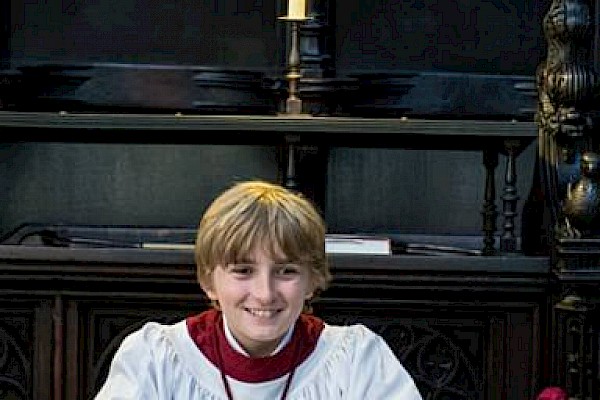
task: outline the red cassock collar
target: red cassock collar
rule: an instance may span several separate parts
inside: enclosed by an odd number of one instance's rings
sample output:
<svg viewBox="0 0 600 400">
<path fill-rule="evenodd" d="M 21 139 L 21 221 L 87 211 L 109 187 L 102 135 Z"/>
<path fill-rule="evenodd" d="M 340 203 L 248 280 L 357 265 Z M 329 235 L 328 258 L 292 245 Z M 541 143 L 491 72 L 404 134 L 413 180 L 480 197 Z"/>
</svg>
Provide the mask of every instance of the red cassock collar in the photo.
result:
<svg viewBox="0 0 600 400">
<path fill-rule="evenodd" d="M 219 367 L 219 351 L 223 361 L 222 370 L 227 376 L 243 382 L 254 383 L 276 379 L 287 374 L 304 361 L 314 350 L 324 326 L 323 320 L 310 315 L 301 314 L 296 323 L 292 337 L 283 349 L 273 356 L 258 358 L 252 358 L 239 353 L 230 345 L 225 335 L 221 313 L 215 308 L 194 316 L 188 317 L 186 321 L 188 331 L 192 339 L 200 350 L 215 366 Z"/>
<path fill-rule="evenodd" d="M 566 392 L 561 388 L 557 387 L 547 387 L 541 392 L 537 398 L 537 400 L 567 400 L 568 396 Z"/>
</svg>

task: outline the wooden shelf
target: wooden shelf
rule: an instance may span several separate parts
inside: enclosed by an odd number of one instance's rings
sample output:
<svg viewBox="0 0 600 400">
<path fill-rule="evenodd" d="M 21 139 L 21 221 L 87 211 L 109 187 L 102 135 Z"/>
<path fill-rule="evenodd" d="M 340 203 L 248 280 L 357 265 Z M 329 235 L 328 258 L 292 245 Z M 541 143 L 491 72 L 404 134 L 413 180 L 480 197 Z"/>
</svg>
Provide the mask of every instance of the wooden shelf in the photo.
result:
<svg viewBox="0 0 600 400">
<path fill-rule="evenodd" d="M 459 255 L 437 256 L 409 255 L 367 255 L 333 254 L 328 257 L 335 266 L 352 269 L 354 264 L 360 264 L 360 268 L 387 270 L 401 269 L 411 267 L 423 271 L 440 269 L 462 273 L 467 272 L 541 272 L 548 268 L 548 257 L 535 257 L 512 254 L 489 256 Z M 167 250 L 127 248 L 68 248 L 18 245 L 0 245 L 0 261 L 27 262 L 67 263 L 72 262 L 99 263 L 140 264 L 160 265 L 165 264 L 173 264 L 194 265 L 193 251 L 184 249 L 172 249 Z M 421 266 L 414 267 L 415 263 Z"/>
<path fill-rule="evenodd" d="M 263 116 L 215 116 L 193 115 L 43 113 L 21 112 L 0 112 L 0 127 L 3 131 L 3 141 L 22 139 L 50 141 L 57 140 L 82 141 L 141 142 L 228 143 L 279 143 L 292 133 L 305 143 L 328 144 L 340 146 L 407 147 L 407 141 L 424 148 L 439 147 L 479 150 L 488 147 L 491 141 L 518 140 L 529 143 L 537 138 L 537 128 L 533 122 L 465 120 L 391 119 L 358 118 Z M 163 132 L 169 132 L 168 136 L 162 135 Z"/>
</svg>

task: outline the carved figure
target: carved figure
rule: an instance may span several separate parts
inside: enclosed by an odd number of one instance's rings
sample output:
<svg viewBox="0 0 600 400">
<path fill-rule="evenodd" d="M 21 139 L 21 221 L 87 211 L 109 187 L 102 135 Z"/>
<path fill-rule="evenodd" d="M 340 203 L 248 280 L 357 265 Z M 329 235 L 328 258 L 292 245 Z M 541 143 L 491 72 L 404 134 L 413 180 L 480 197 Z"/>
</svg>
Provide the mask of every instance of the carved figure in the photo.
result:
<svg viewBox="0 0 600 400">
<path fill-rule="evenodd" d="M 600 157 L 597 153 L 587 152 L 582 155 L 580 163 L 581 175 L 579 179 L 568 185 L 566 196 L 563 207 L 563 213 L 566 219 L 566 226 L 572 237 L 590 236 L 600 228 L 600 195 L 599 191 L 600 165 Z"/>
</svg>

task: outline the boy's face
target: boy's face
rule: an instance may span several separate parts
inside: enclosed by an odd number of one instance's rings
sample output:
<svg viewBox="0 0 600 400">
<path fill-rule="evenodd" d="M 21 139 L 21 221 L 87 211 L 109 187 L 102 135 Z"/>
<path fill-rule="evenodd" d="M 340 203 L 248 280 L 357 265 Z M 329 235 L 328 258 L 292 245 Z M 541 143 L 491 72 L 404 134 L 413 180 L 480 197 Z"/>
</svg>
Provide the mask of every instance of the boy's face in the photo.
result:
<svg viewBox="0 0 600 400">
<path fill-rule="evenodd" d="M 271 354 L 287 331 L 296 321 L 302 310 L 306 299 L 311 297 L 313 290 L 309 268 L 305 266 L 288 263 L 284 254 L 277 254 L 275 258 L 261 248 L 256 248 L 249 256 L 247 260 L 233 264 L 216 266 L 203 288 L 209 298 L 218 302 L 233 335 L 242 347 L 253 357 L 262 357 Z"/>
</svg>

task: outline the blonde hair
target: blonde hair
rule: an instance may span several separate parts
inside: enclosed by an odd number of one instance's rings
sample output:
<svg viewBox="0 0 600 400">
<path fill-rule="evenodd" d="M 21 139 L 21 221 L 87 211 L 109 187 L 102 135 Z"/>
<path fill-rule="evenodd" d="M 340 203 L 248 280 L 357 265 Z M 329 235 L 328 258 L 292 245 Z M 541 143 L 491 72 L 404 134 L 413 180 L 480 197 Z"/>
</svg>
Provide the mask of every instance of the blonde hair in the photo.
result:
<svg viewBox="0 0 600 400">
<path fill-rule="evenodd" d="M 195 245 L 195 260 L 197 267 L 197 278 L 201 285 L 210 285 L 210 275 L 216 266 L 245 261 L 248 255 L 259 246 L 274 257 L 282 252 L 287 257 L 287 261 L 308 267 L 311 273 L 313 288 L 317 292 L 326 289 L 331 278 L 325 252 L 325 224 L 322 218 L 311 202 L 304 197 L 278 185 L 262 181 L 248 181 L 235 184 L 220 195 L 209 205 L 200 222 Z"/>
</svg>

